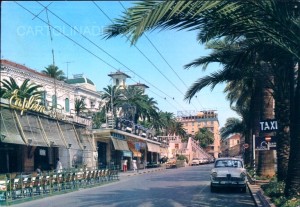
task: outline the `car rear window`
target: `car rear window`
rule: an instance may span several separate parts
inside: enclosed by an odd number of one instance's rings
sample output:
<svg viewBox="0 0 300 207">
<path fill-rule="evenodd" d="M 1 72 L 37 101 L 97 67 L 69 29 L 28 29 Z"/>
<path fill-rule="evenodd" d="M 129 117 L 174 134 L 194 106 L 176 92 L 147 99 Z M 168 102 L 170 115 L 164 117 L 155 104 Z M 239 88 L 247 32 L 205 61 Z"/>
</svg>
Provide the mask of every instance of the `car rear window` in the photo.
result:
<svg viewBox="0 0 300 207">
<path fill-rule="evenodd" d="M 215 166 L 216 168 L 221 167 L 229 167 L 242 168 L 243 166 L 242 162 L 239 160 L 221 159 L 223 160 L 218 160 L 215 162 Z"/>
</svg>

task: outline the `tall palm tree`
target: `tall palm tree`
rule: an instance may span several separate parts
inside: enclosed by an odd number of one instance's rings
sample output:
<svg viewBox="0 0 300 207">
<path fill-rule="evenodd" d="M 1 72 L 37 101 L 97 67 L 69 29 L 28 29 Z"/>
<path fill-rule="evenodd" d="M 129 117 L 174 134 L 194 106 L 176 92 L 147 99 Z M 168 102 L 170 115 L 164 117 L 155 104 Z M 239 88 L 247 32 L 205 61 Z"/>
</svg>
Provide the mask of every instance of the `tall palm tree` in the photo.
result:
<svg viewBox="0 0 300 207">
<path fill-rule="evenodd" d="M 106 106 L 106 112 L 111 111 L 112 111 L 115 116 L 116 116 L 116 110 L 120 103 L 120 101 L 123 97 L 123 96 L 119 87 L 117 86 L 108 86 L 105 88 L 103 88 L 104 92 L 101 97 L 102 99 L 106 101 L 105 108 Z"/>
<path fill-rule="evenodd" d="M 199 41 L 203 43 L 213 39 L 227 37 L 233 40 L 237 40 L 242 37 L 246 37 L 248 40 L 264 44 L 266 42 L 274 47 L 278 47 L 287 54 L 294 58 L 296 62 L 300 63 L 300 50 L 299 46 L 300 38 L 299 34 L 300 32 L 299 15 L 300 1 L 293 2 L 273 0 L 267 0 L 263 2 L 258 2 L 249 0 L 236 2 L 228 0 L 218 2 L 212 1 L 201 0 L 197 1 L 153 1 L 139 2 L 127 11 L 122 18 L 118 19 L 116 24 L 109 26 L 106 32 L 108 38 L 122 34 L 129 34 L 133 44 L 147 30 L 159 28 L 166 29 L 176 29 L 199 30 L 198 37 Z M 300 118 L 300 99 L 300 72 L 298 68 L 296 77 L 298 77 L 295 84 L 296 88 L 292 96 L 291 109 L 292 112 L 290 118 L 292 122 L 290 126 L 291 144 L 287 184 L 285 190 L 286 195 L 293 195 L 300 191 L 300 153 L 298 149 L 300 148 Z"/>
<path fill-rule="evenodd" d="M 64 72 L 61 70 L 56 66 L 52 64 L 47 67 L 44 68 L 46 69 L 41 71 L 41 72 L 46 75 L 53 78 L 61 81 L 66 79 Z"/>
<path fill-rule="evenodd" d="M 18 96 L 24 99 L 25 98 L 30 98 L 31 96 L 35 96 L 37 100 L 40 100 L 42 96 L 42 91 L 39 91 L 40 87 L 41 88 L 43 87 L 41 85 L 37 85 L 33 83 L 30 83 L 30 79 L 26 79 L 21 83 L 20 87 L 12 77 L 9 77 L 9 80 L 5 79 L 1 81 L 1 84 L 2 98 L 7 98 L 11 97 L 12 93 L 16 90 L 18 90 Z"/>
</svg>

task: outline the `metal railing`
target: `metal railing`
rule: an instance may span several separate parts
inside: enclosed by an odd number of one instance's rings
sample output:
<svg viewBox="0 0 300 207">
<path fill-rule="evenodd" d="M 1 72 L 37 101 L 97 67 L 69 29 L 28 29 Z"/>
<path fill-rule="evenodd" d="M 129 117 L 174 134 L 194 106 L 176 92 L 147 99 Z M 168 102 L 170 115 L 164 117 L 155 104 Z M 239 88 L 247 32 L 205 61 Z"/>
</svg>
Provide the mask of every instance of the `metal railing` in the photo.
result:
<svg viewBox="0 0 300 207">
<path fill-rule="evenodd" d="M 58 173 L 54 171 L 45 171 L 39 174 L 35 172 L 33 173 L 16 173 L 0 174 L 0 204 L 8 205 L 12 203 L 24 202 L 25 201 L 35 199 L 39 197 L 43 197 L 67 192 L 75 191 L 81 188 L 87 188 L 95 186 L 104 184 L 110 182 L 119 180 L 118 169 L 115 167 L 110 169 L 97 169 L 93 170 L 75 169 L 64 170 L 63 172 Z"/>
</svg>

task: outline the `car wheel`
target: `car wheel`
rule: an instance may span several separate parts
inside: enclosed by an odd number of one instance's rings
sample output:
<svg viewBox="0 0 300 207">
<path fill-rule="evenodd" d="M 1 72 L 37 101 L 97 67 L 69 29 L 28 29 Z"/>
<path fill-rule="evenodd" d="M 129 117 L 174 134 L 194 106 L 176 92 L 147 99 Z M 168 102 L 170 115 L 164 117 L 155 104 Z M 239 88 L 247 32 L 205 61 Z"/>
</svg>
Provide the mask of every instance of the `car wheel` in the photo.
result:
<svg viewBox="0 0 300 207">
<path fill-rule="evenodd" d="M 242 193 L 246 193 L 246 186 L 244 187 L 242 187 L 241 190 Z"/>
</svg>

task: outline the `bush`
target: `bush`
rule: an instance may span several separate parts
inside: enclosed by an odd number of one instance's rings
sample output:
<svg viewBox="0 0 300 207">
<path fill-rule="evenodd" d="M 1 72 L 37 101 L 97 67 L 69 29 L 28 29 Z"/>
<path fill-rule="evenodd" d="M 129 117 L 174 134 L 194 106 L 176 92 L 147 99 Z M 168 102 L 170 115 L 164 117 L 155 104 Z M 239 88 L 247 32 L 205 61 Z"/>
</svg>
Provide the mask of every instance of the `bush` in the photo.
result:
<svg viewBox="0 0 300 207">
<path fill-rule="evenodd" d="M 265 194 L 270 197 L 272 202 L 277 206 L 275 207 L 299 207 L 300 205 L 300 198 L 286 198 L 284 195 L 285 182 L 279 182 L 275 179 L 271 179 L 270 183 L 262 185 L 261 187 L 264 191 Z"/>
<path fill-rule="evenodd" d="M 188 158 L 184 155 L 178 155 L 177 158 L 177 160 L 186 160 L 186 162 L 188 162 Z"/>
</svg>

